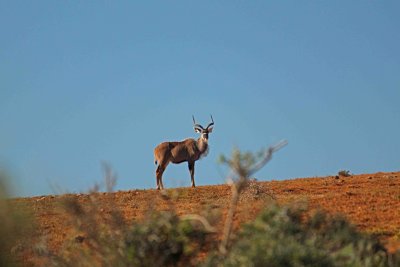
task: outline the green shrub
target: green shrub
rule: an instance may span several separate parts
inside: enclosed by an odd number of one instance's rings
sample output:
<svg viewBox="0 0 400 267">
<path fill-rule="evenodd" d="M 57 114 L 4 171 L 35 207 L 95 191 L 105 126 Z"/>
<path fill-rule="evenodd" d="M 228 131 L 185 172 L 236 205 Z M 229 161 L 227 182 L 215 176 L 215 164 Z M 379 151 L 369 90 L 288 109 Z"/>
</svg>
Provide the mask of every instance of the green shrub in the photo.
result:
<svg viewBox="0 0 400 267">
<path fill-rule="evenodd" d="M 245 225 L 235 240 L 226 257 L 222 257 L 216 253 L 210 256 L 204 265 L 209 266 L 388 266 L 388 256 L 383 246 L 377 241 L 370 237 L 357 232 L 354 227 L 341 217 L 331 217 L 322 212 L 318 212 L 304 222 L 305 215 L 305 209 L 300 208 L 271 206 L 259 215 L 254 222 Z"/>
<path fill-rule="evenodd" d="M 16 266 L 20 265 L 16 259 L 18 254 L 29 242 L 34 228 L 31 219 L 27 213 L 27 208 L 23 211 L 19 210 L 10 204 L 10 200 L 8 199 L 8 195 L 6 183 L 8 179 L 6 174 L 0 170 L 0 225 L 1 223 L 0 232 L 0 266 Z M 29 241 L 24 243 L 18 242 L 21 240 Z"/>
<path fill-rule="evenodd" d="M 126 243 L 127 255 L 129 262 L 133 266 L 175 266 L 179 263 L 184 266 L 190 262 L 200 250 L 204 244 L 206 234 L 201 228 L 194 225 L 188 220 L 181 220 L 175 213 L 169 212 L 155 212 L 143 223 L 138 223 L 134 225 L 125 241 Z"/>
<path fill-rule="evenodd" d="M 11 260 L 10 256 L 11 244 L 14 240 L 12 233 L 14 228 L 14 221 L 11 214 L 10 217 L 10 209 L 5 199 L 7 194 L 6 193 L 5 178 L 4 174 L 0 173 L 0 220 L 2 223 L 2 227 L 0 227 L 0 266 L 6 266 L 11 265 Z"/>
</svg>

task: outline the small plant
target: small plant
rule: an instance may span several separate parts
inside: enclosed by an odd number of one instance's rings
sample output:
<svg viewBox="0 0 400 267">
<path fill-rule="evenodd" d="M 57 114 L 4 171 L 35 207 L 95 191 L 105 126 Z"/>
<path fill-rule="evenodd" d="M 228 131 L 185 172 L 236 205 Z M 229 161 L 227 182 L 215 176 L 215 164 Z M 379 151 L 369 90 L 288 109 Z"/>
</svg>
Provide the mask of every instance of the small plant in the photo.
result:
<svg viewBox="0 0 400 267">
<path fill-rule="evenodd" d="M 349 172 L 351 171 L 345 170 L 341 170 L 338 172 L 338 176 L 349 177 L 353 175 Z"/>
</svg>

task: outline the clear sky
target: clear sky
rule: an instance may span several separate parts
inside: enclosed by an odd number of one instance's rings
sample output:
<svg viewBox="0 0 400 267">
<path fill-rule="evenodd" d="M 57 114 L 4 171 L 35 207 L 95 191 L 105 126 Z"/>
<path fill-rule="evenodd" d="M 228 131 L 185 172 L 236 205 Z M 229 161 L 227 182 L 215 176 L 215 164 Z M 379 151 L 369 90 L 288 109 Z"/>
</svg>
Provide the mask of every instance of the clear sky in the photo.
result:
<svg viewBox="0 0 400 267">
<path fill-rule="evenodd" d="M 400 167 L 400 1 L 42 1 L 0 1 L 0 166 L 11 174 L 14 195 L 27 196 L 67 192 L 82 192 L 102 180 L 101 161 L 109 162 L 118 174 L 117 190 L 155 188 L 153 149 L 161 141 L 197 138 L 192 126 L 192 113 L 201 124 L 208 124 L 210 113 L 215 119 L 215 128 L 210 137 L 210 153 L 196 164 L 196 183 L 200 185 L 224 183 L 225 170 L 215 162 L 220 154 L 229 155 L 234 145 L 244 150 L 256 151 L 284 138 L 290 143 L 275 155 L 270 164 L 255 176 L 260 180 L 285 179 L 300 177 L 332 175 L 343 169 L 356 173 L 369 173 L 381 171 L 398 171 Z M 168 166 L 163 182 L 166 187 L 190 186 L 190 179 L 186 164 Z"/>
</svg>

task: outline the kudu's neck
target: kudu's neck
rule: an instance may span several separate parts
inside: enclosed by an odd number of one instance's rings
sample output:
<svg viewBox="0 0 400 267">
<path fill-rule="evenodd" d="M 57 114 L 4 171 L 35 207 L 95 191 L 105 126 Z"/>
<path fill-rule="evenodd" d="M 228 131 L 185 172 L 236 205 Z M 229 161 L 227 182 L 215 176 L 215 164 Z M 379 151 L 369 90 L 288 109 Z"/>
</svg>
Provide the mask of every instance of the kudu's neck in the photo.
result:
<svg viewBox="0 0 400 267">
<path fill-rule="evenodd" d="M 197 139 L 197 146 L 201 154 L 205 153 L 208 149 L 208 140 L 205 139 L 201 137 Z"/>
</svg>

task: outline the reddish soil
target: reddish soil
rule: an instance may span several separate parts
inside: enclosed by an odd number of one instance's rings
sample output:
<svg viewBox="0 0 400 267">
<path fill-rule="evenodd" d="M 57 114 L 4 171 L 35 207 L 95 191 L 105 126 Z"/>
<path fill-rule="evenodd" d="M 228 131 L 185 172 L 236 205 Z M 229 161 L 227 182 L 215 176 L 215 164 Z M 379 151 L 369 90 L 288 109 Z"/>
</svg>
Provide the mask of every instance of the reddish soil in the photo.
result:
<svg viewBox="0 0 400 267">
<path fill-rule="evenodd" d="M 354 175 L 349 177 L 337 176 L 310 178 L 301 178 L 281 181 L 259 182 L 251 182 L 249 187 L 242 195 L 234 221 L 235 230 L 243 223 L 253 220 L 260 210 L 271 202 L 271 194 L 279 204 L 285 204 L 301 201 L 308 203 L 309 213 L 321 208 L 331 214 L 343 213 L 359 230 L 377 235 L 391 252 L 400 249 L 400 172 Z M 126 220 L 139 220 L 151 207 L 160 210 L 167 210 L 173 207 L 179 215 L 192 214 L 201 214 L 206 208 L 218 211 L 222 217 L 214 223 L 218 230 L 222 230 L 224 219 L 230 202 L 231 188 L 227 185 L 216 185 L 212 186 L 200 186 L 194 189 L 190 188 L 177 188 L 168 190 L 163 195 L 160 191 L 152 190 L 134 190 L 111 193 L 96 193 L 96 202 L 101 207 L 100 211 L 105 214 L 110 214 L 112 210 L 119 209 Z M 56 253 L 66 241 L 72 240 L 78 236 L 68 221 L 68 217 L 58 203 L 67 196 L 47 196 L 27 198 L 20 198 L 11 200 L 12 205 L 21 209 L 30 209 L 37 224 L 35 236 L 37 240 L 28 242 L 37 242 L 43 239 L 50 251 Z M 24 251 L 24 245 L 20 252 L 23 262 L 29 265 L 39 265 L 30 252 Z M 78 194 L 68 196 L 74 198 L 84 206 L 89 204 L 92 195 Z M 27 239 L 20 242 L 27 244 Z"/>
</svg>

